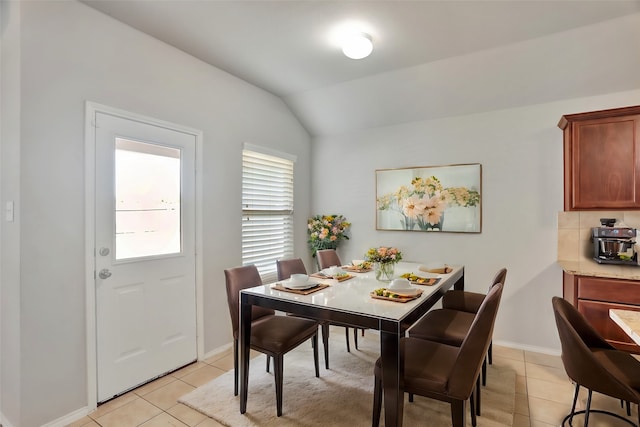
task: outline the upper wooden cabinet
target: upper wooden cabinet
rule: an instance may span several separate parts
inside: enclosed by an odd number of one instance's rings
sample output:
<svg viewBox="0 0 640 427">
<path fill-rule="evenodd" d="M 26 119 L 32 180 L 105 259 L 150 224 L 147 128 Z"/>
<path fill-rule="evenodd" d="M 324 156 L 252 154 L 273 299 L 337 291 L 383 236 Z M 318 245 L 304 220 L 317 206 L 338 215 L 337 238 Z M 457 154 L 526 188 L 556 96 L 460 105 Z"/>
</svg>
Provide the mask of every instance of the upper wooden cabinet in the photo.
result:
<svg viewBox="0 0 640 427">
<path fill-rule="evenodd" d="M 567 115 L 562 116 L 558 125 L 564 132 L 564 210 L 640 209 L 640 106 L 629 107 Z"/>
</svg>

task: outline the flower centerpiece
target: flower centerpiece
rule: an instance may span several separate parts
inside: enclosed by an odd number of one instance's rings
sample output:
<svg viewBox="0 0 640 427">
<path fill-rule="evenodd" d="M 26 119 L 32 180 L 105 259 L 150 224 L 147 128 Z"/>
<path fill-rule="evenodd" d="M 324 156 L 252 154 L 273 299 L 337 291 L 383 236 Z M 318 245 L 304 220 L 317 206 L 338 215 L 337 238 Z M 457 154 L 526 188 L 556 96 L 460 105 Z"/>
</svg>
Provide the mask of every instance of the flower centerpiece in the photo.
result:
<svg viewBox="0 0 640 427">
<path fill-rule="evenodd" d="M 317 215 L 308 219 L 308 243 L 312 252 L 312 256 L 315 257 L 318 250 L 327 249 L 336 249 L 342 240 L 348 240 L 349 236 L 346 233 L 351 225 L 343 215 Z"/>
<path fill-rule="evenodd" d="M 374 263 L 375 276 L 377 280 L 386 281 L 392 281 L 395 269 L 395 264 L 402 259 L 402 254 L 396 247 L 379 247 L 377 248 L 370 248 L 365 255 L 366 260 Z"/>
</svg>

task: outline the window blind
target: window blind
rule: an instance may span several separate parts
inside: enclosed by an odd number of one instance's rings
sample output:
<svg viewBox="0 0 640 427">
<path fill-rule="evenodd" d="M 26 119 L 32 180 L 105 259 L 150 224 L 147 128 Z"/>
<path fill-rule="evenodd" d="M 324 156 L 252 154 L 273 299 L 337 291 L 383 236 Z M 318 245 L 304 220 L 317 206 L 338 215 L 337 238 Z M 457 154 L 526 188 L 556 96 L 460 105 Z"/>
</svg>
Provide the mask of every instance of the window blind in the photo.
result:
<svg viewBox="0 0 640 427">
<path fill-rule="evenodd" d="M 242 265 L 254 264 L 258 269 L 264 282 L 277 280 L 276 267 L 276 260 L 293 257 L 293 161 L 289 159 L 245 149 L 243 154 L 242 202 L 243 210 L 242 233 Z"/>
</svg>

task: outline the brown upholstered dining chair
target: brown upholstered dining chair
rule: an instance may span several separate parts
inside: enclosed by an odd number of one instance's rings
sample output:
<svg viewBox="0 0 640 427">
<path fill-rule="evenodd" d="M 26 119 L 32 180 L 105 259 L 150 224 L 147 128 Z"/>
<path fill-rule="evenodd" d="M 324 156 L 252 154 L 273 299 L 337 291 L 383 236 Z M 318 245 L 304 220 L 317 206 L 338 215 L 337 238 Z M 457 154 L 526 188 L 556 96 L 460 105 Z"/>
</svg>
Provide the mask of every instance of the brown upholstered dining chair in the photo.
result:
<svg viewBox="0 0 640 427">
<path fill-rule="evenodd" d="M 330 267 L 335 266 L 341 266 L 342 263 L 335 249 L 325 249 L 319 250 L 316 253 L 318 264 L 320 270 Z M 353 328 L 354 336 L 354 344 L 356 349 L 358 349 L 358 339 L 357 328 Z M 348 334 L 348 326 L 346 330 L 345 329 L 346 339 L 347 351 L 350 351 L 349 339 Z M 364 329 L 360 329 L 363 336 L 364 336 Z"/>
<path fill-rule="evenodd" d="M 452 290 L 445 293 L 443 297 L 442 308 L 430 311 L 411 327 L 407 333 L 410 337 L 440 342 L 451 345 L 460 346 L 465 338 L 486 295 L 484 294 L 458 290 Z M 507 269 L 502 267 L 495 275 L 491 284 L 490 288 L 498 284 L 504 285 L 506 279 Z M 479 388 L 476 397 L 476 412 L 480 416 L 481 408 L 481 394 Z M 486 357 L 482 366 L 482 381 L 486 386 Z M 492 346 L 491 340 L 487 354 L 490 355 Z"/>
<path fill-rule="evenodd" d="M 251 348 L 267 355 L 267 371 L 269 364 L 269 356 L 274 358 L 274 373 L 276 393 L 277 416 L 281 416 L 282 412 L 283 378 L 283 358 L 285 354 L 307 340 L 311 339 L 313 348 L 315 369 L 315 376 L 319 376 L 317 331 L 319 326 L 317 321 L 297 317 L 276 315 L 274 310 L 253 306 L 250 343 Z M 224 269 L 228 303 L 232 324 L 234 347 L 234 395 L 238 395 L 238 350 L 239 328 L 239 294 L 242 289 L 263 285 L 257 268 L 253 265 Z"/>
<path fill-rule="evenodd" d="M 342 264 L 340 259 L 335 249 L 325 249 L 319 250 L 316 253 L 319 269 L 324 269 L 333 266 L 341 266 Z"/>
<path fill-rule="evenodd" d="M 631 420 L 609 411 L 591 409 L 592 390 L 627 402 L 627 416 L 630 414 L 628 403 L 640 404 L 640 362 L 627 352 L 616 349 L 610 344 L 592 327 L 578 310 L 567 301 L 559 297 L 552 297 L 552 304 L 561 345 L 562 353 L 561 357 L 566 373 L 575 384 L 575 392 L 571 412 L 563 419 L 562 426 L 568 420 L 570 426 L 575 415 L 584 414 L 584 427 L 588 426 L 589 417 L 590 413 L 602 413 L 622 420 L 632 425 L 636 425 Z M 588 388 L 588 395 L 585 410 L 576 411 L 576 404 L 580 386 Z M 640 426 L 640 413 L 637 422 Z"/>
<path fill-rule="evenodd" d="M 502 293 L 503 285 L 499 284 L 491 288 L 482 303 L 467 335 L 460 346 L 409 337 L 401 338 L 400 350 L 404 363 L 404 392 L 450 403 L 452 426 L 459 427 L 465 425 L 466 409 L 466 401 L 470 400 L 472 423 L 475 427 L 476 421 L 472 395 L 478 384 L 477 380 L 490 342 Z M 375 366 L 374 398 L 372 427 L 378 427 L 382 403 L 382 371 L 381 360 L 378 359 Z"/>
<path fill-rule="evenodd" d="M 289 278 L 293 274 L 308 274 L 301 258 L 292 258 L 294 259 L 277 260 L 276 263 L 278 280 L 284 280 Z M 345 334 L 347 351 L 350 352 L 349 333 L 349 326 L 344 324 L 325 321 L 320 321 L 324 351 L 325 363 L 325 368 L 329 370 L 329 338 L 330 334 L 329 327 L 332 324 L 345 327 Z M 357 348 L 357 338 L 356 340 L 356 350 Z"/>
<path fill-rule="evenodd" d="M 307 274 L 306 268 L 301 258 L 293 258 L 291 259 L 284 259 L 276 261 L 277 276 L 278 280 L 285 280 L 289 278 L 293 274 Z"/>
<path fill-rule="evenodd" d="M 444 294 L 442 298 L 442 308 L 467 312 L 470 313 L 477 313 L 483 300 L 486 295 L 476 292 L 464 291 L 453 289 Z M 501 268 L 494 276 L 490 287 L 496 283 L 500 283 L 504 284 L 507 278 L 507 268 Z M 487 353 L 489 357 L 489 364 L 493 363 L 492 356 L 492 345 L 489 343 L 489 350 Z"/>
<path fill-rule="evenodd" d="M 461 290 L 451 290 L 446 292 L 442 300 L 442 308 L 472 313 L 476 314 L 485 296 L 485 294 Z M 507 268 L 501 268 L 495 275 L 491 283 L 491 285 L 498 283 L 505 284 L 507 273 Z M 492 364 L 492 344 L 491 342 L 488 352 L 488 360 L 489 364 Z M 486 380 L 484 376 L 482 380 Z"/>
<path fill-rule="evenodd" d="M 276 260 L 277 278 L 279 281 L 289 279 L 292 274 L 307 274 L 307 271 L 301 258 L 293 258 L 291 259 Z M 321 328 L 323 345 L 324 349 L 325 368 L 329 370 L 329 323 L 325 321 L 319 321 Z M 347 342 L 348 340 L 348 334 L 347 336 Z"/>
</svg>

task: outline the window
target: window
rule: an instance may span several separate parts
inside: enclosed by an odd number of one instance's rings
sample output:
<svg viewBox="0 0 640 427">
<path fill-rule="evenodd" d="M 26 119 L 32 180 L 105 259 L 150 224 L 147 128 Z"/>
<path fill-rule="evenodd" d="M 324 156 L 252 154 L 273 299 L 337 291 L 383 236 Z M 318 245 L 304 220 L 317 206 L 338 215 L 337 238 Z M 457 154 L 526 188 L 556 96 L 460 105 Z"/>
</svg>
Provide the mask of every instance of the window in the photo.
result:
<svg viewBox="0 0 640 427">
<path fill-rule="evenodd" d="M 116 138 L 115 163 L 115 231 L 115 256 L 116 260 L 181 253 L 181 153 L 179 149 L 120 138 Z"/>
<path fill-rule="evenodd" d="M 276 280 L 276 260 L 293 257 L 293 168 L 295 157 L 284 153 L 277 153 L 253 146 L 245 143 L 243 155 L 242 204 L 243 213 L 242 232 L 242 265 L 255 264 L 265 282 Z"/>
</svg>

